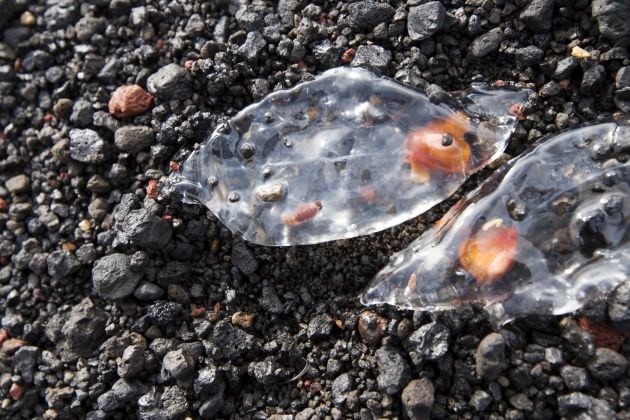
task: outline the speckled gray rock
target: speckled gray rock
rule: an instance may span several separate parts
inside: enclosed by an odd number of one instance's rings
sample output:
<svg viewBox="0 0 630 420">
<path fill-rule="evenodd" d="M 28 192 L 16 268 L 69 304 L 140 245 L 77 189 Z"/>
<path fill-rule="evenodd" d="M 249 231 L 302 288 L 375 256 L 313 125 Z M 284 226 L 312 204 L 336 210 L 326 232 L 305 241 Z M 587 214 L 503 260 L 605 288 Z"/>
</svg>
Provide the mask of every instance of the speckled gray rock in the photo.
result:
<svg viewBox="0 0 630 420">
<path fill-rule="evenodd" d="M 15 353 L 12 358 L 14 368 L 16 373 L 20 375 L 24 383 L 28 384 L 32 383 L 37 363 L 37 359 L 40 351 L 38 347 L 34 346 L 30 346 L 21 346 Z"/>
<path fill-rule="evenodd" d="M 479 58 L 483 57 L 498 50 L 501 44 L 503 37 L 503 33 L 501 29 L 497 27 L 490 30 L 474 39 L 471 45 L 471 53 L 474 57 Z"/>
<path fill-rule="evenodd" d="M 554 5 L 554 1 L 546 0 L 532 0 L 520 14 L 520 18 L 529 30 L 536 33 L 549 31 L 551 29 L 553 12 Z"/>
<path fill-rule="evenodd" d="M 63 323 L 60 336 L 55 339 L 62 361 L 69 362 L 74 361 L 80 357 L 89 357 L 100 345 L 106 339 L 105 326 L 107 319 L 107 313 L 94 305 L 92 301 L 88 298 L 84 298 L 80 303 L 74 306 Z"/>
<path fill-rule="evenodd" d="M 325 314 L 317 315 L 311 319 L 308 325 L 307 332 L 308 337 L 313 340 L 321 340 L 329 337 L 332 330 L 333 325 L 332 320 L 329 315 Z"/>
<path fill-rule="evenodd" d="M 477 347 L 476 356 L 476 369 L 477 375 L 489 382 L 495 380 L 506 367 L 505 358 L 505 340 L 501 334 L 495 333 L 491 333 L 483 338 Z"/>
<path fill-rule="evenodd" d="M 146 311 L 147 318 L 156 325 L 164 326 L 177 323 L 180 321 L 180 316 L 183 309 L 182 305 L 176 302 L 158 301 L 148 307 Z"/>
<path fill-rule="evenodd" d="M 544 56 L 544 51 L 541 49 L 533 45 L 517 49 L 515 53 L 515 58 L 517 63 L 522 66 L 529 66 L 537 64 L 541 61 Z"/>
<path fill-rule="evenodd" d="M 248 33 L 244 43 L 239 47 L 238 52 L 241 56 L 249 62 L 255 63 L 256 62 L 267 45 L 267 43 L 261 33 L 257 31 L 253 31 Z"/>
<path fill-rule="evenodd" d="M 364 1 L 360 1 L 349 4 L 348 7 L 349 19 L 352 24 L 361 29 L 367 30 L 371 30 L 380 23 L 387 21 L 391 18 L 395 11 L 393 7 L 386 3 L 381 3 L 369 0 Z"/>
<path fill-rule="evenodd" d="M 628 366 L 628 362 L 624 356 L 608 348 L 597 348 L 594 358 L 588 363 L 588 369 L 591 375 L 596 379 L 602 381 L 611 381 L 620 377 L 626 373 Z"/>
<path fill-rule="evenodd" d="M 171 63 L 163 67 L 148 78 L 147 83 L 148 91 L 153 94 L 164 100 L 186 100 L 192 93 L 190 80 L 183 67 L 175 63 Z"/>
<path fill-rule="evenodd" d="M 385 345 L 376 350 L 376 360 L 379 373 L 377 379 L 379 389 L 389 395 L 393 395 L 399 392 L 409 379 L 410 370 L 407 362 L 399 352 L 392 345 Z"/>
<path fill-rule="evenodd" d="M 446 14 L 445 9 L 441 2 L 437 1 L 432 1 L 427 3 L 412 7 L 409 9 L 409 13 L 407 19 L 407 28 L 409 36 L 413 41 L 420 41 L 430 37 L 441 29 L 444 23 Z"/>
<path fill-rule="evenodd" d="M 357 48 L 354 58 L 351 63 L 351 66 L 356 67 L 366 67 L 381 72 L 385 71 L 388 68 L 392 58 L 392 55 L 390 51 L 376 45 L 362 45 Z"/>
<path fill-rule="evenodd" d="M 74 103 L 72 108 L 72 112 L 70 116 L 70 120 L 75 126 L 82 127 L 86 127 L 92 124 L 93 118 L 94 110 L 91 103 L 84 99 L 80 99 Z"/>
<path fill-rule="evenodd" d="M 614 289 L 608 300 L 608 315 L 617 330 L 625 332 L 630 332 L 630 281 L 626 281 Z"/>
<path fill-rule="evenodd" d="M 344 404 L 347 398 L 347 393 L 353 388 L 354 384 L 354 380 L 352 376 L 348 373 L 343 373 L 336 377 L 332 384 L 331 388 L 333 401 L 336 405 L 340 405 Z"/>
<path fill-rule="evenodd" d="M 600 33 L 604 36 L 615 41 L 622 40 L 628 40 L 630 37 L 630 25 L 628 25 L 628 16 L 630 16 L 630 3 L 626 0 L 592 0 L 592 16 L 597 20 Z"/>
<path fill-rule="evenodd" d="M 434 387 L 432 382 L 426 378 L 413 380 L 408 383 L 404 389 L 401 396 L 403 407 L 408 418 L 422 420 L 429 419 L 434 402 Z"/>
<path fill-rule="evenodd" d="M 138 273 L 131 270 L 130 261 L 130 256 L 120 253 L 117 253 L 105 256 L 96 261 L 92 270 L 92 280 L 94 288 L 101 297 L 112 300 L 125 298 L 133 293 L 141 277 L 141 273 Z"/>
<path fill-rule="evenodd" d="M 556 64 L 556 68 L 553 74 L 554 79 L 559 80 L 567 79 L 571 77 L 572 73 L 579 67 L 579 61 L 574 57 L 570 56 L 562 59 Z"/>
<path fill-rule="evenodd" d="M 98 133 L 96 131 L 89 129 L 73 129 L 69 131 L 70 145 L 70 155 L 74 160 L 85 163 L 102 163 L 105 159 L 105 143 Z"/>
<path fill-rule="evenodd" d="M 12 194 L 21 194 L 27 192 L 30 186 L 30 180 L 28 176 L 21 174 L 22 175 L 17 175 L 9 179 L 5 182 L 5 186 L 8 191 Z"/>
<path fill-rule="evenodd" d="M 580 91 L 586 94 L 593 94 L 599 90 L 600 90 L 604 82 L 606 76 L 606 72 L 603 66 L 598 64 L 594 64 L 587 67 L 583 74 L 583 77 L 581 82 Z"/>
<path fill-rule="evenodd" d="M 595 398 L 589 395 L 578 392 L 573 392 L 558 397 L 558 404 L 559 414 L 567 418 L 582 418 L 592 420 L 607 420 L 615 418 L 615 413 L 610 407 L 606 401 Z"/>
<path fill-rule="evenodd" d="M 249 375 L 253 377 L 257 382 L 264 386 L 268 386 L 276 382 L 276 376 L 275 372 L 277 367 L 275 361 L 271 358 L 265 358 L 264 360 L 260 361 L 251 362 L 248 366 L 248 371 Z"/>
<path fill-rule="evenodd" d="M 482 390 L 477 390 L 472 395 L 469 404 L 478 412 L 482 412 L 486 410 L 492 402 L 493 400 L 492 396 L 486 392 Z"/>
<path fill-rule="evenodd" d="M 122 378 L 132 378 L 142 373 L 144 369 L 145 351 L 140 345 L 130 345 L 125 348 L 117 368 L 117 373 Z"/>
<path fill-rule="evenodd" d="M 258 261 L 255 256 L 252 252 L 247 245 L 241 242 L 236 242 L 232 247 L 231 260 L 232 264 L 238 268 L 243 274 L 248 275 L 252 274 L 257 270 L 259 265 Z"/>
<path fill-rule="evenodd" d="M 145 209 L 137 209 L 129 212 L 125 218 L 119 231 L 119 235 L 127 239 L 132 244 L 145 249 L 154 250 L 161 250 L 167 245 L 171 238 L 172 234 L 172 228 L 170 224 Z"/>
<path fill-rule="evenodd" d="M 163 388 L 152 387 L 150 391 L 141 396 L 138 402 L 139 418 L 146 420 L 165 420 L 183 417 L 188 408 L 188 403 L 185 392 L 176 385 Z"/>
<path fill-rule="evenodd" d="M 437 360 L 443 356 L 448 352 L 450 332 L 447 327 L 436 322 L 431 322 L 420 327 L 409 337 L 407 345 L 410 357 L 414 365 L 419 366 L 428 361 L 432 361 Z"/>
<path fill-rule="evenodd" d="M 186 352 L 180 349 L 168 352 L 164 357 L 162 361 L 162 367 L 164 371 L 179 383 L 191 379 L 195 366 L 194 359 Z"/>
<path fill-rule="evenodd" d="M 560 374 L 566 387 L 570 390 L 574 391 L 579 390 L 586 389 L 590 386 L 590 382 L 588 373 L 585 368 L 568 365 L 564 365 L 560 370 Z"/>
<path fill-rule="evenodd" d="M 124 126 L 117 129 L 115 133 L 115 144 L 117 148 L 125 152 L 133 153 L 137 153 L 147 148 L 153 144 L 155 139 L 155 134 L 151 128 L 143 126 Z"/>
<path fill-rule="evenodd" d="M 57 278 L 62 278 L 76 272 L 81 268 L 81 264 L 74 254 L 73 254 L 68 251 L 56 250 L 49 254 L 46 259 L 47 271 L 50 276 Z"/>
</svg>

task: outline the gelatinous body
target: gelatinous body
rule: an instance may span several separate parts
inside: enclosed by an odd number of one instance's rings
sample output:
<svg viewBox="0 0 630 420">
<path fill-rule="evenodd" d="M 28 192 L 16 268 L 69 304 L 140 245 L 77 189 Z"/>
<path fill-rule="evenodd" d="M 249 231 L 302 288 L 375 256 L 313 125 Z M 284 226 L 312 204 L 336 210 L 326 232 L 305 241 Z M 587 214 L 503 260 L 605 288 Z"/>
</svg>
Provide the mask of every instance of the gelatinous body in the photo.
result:
<svg viewBox="0 0 630 420">
<path fill-rule="evenodd" d="M 577 309 L 597 294 L 605 294 L 630 275 L 630 126 L 607 123 L 569 131 L 542 142 L 530 152 L 512 161 L 454 206 L 434 228 L 426 232 L 406 249 L 393 257 L 389 265 L 379 273 L 363 295 L 362 301 L 366 304 L 385 303 L 407 308 L 425 310 L 453 307 L 464 301 L 483 301 L 492 318 L 500 324 L 516 317 L 531 314 L 563 314 Z"/>
<path fill-rule="evenodd" d="M 358 236 L 394 226 L 427 210 L 453 193 L 467 177 L 501 154 L 514 127 L 516 117 L 508 110 L 516 104 L 523 104 L 529 91 L 478 89 L 453 101 L 452 105 L 431 103 L 426 96 L 362 69 L 338 68 L 326 72 L 312 81 L 303 83 L 290 90 L 274 92 L 260 102 L 247 107 L 213 133 L 208 141 L 183 164 L 181 172 L 172 175 L 168 182 L 183 194 L 186 201 L 203 203 L 230 229 L 252 242 L 268 245 L 308 244 Z"/>
</svg>

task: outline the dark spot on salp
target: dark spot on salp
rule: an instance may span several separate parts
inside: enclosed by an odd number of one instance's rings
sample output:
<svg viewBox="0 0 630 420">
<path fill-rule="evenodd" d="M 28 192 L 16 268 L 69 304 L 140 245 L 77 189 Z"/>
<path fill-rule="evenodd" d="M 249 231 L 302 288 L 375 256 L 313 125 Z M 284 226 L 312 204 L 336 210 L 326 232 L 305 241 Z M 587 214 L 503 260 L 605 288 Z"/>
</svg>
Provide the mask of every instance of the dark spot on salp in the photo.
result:
<svg viewBox="0 0 630 420">
<path fill-rule="evenodd" d="M 273 170 L 269 167 L 265 167 L 262 172 L 263 178 L 266 179 L 270 178 L 273 174 Z"/>
<path fill-rule="evenodd" d="M 591 155 L 594 160 L 598 161 L 602 161 L 608 158 L 612 153 L 613 149 L 609 144 L 602 142 L 597 142 L 593 144 L 591 149 L 592 151 Z"/>
<path fill-rule="evenodd" d="M 338 173 L 346 169 L 347 161 L 346 159 L 340 159 L 334 162 L 334 164 L 335 168 Z"/>
<path fill-rule="evenodd" d="M 212 188 L 214 188 L 218 185 L 219 181 L 217 177 L 215 176 L 210 176 L 207 181 L 208 185 Z"/>
<path fill-rule="evenodd" d="M 369 183 L 372 181 L 371 172 L 369 169 L 364 169 L 361 173 L 360 178 L 362 182 Z"/>
<path fill-rule="evenodd" d="M 272 153 L 275 148 L 280 140 L 280 136 L 277 132 L 274 135 L 270 137 L 262 144 L 262 148 L 259 152 L 260 154 L 260 158 L 265 158 L 271 153 Z"/>
<path fill-rule="evenodd" d="M 454 140 L 453 136 L 447 133 L 445 133 L 442 138 L 442 143 L 441 141 L 442 146 L 447 147 L 452 145 L 454 141 Z"/>
<path fill-rule="evenodd" d="M 618 195 L 610 195 L 604 199 L 602 203 L 604 210 L 606 214 L 612 217 L 623 217 L 623 208 L 624 202 L 622 197 Z"/>
<path fill-rule="evenodd" d="M 232 129 L 231 128 L 230 124 L 226 122 L 225 122 L 218 124 L 216 129 L 217 133 L 224 134 L 230 134 Z"/>
<path fill-rule="evenodd" d="M 594 209 L 585 212 L 579 215 L 576 222 L 577 232 L 577 240 L 582 254 L 588 257 L 592 256 L 593 252 L 598 249 L 608 247 L 608 242 L 603 232 L 606 225 L 606 215 L 601 209 Z"/>
<path fill-rule="evenodd" d="M 602 193 L 606 191 L 606 187 L 603 183 L 595 182 L 591 187 L 591 192 L 596 193 Z"/>
<path fill-rule="evenodd" d="M 522 221 L 526 217 L 527 213 L 524 203 L 521 202 L 514 199 L 509 199 L 506 204 L 507 211 L 512 219 L 516 221 Z"/>
<path fill-rule="evenodd" d="M 609 170 L 604 173 L 603 178 L 603 184 L 609 187 L 616 185 L 621 179 L 621 177 L 618 171 L 614 170 Z"/>
<path fill-rule="evenodd" d="M 236 192 L 231 192 L 228 196 L 227 198 L 229 202 L 234 203 L 239 201 L 240 199 L 240 195 Z"/>
<path fill-rule="evenodd" d="M 269 124 L 273 122 L 275 119 L 273 115 L 270 111 L 269 111 L 264 114 L 264 120 L 263 120 L 265 124 Z"/>
<path fill-rule="evenodd" d="M 244 159 L 249 159 L 255 155 L 255 150 L 256 152 L 255 146 L 253 143 L 249 142 L 243 142 L 239 147 L 239 152 Z"/>
<path fill-rule="evenodd" d="M 575 205 L 572 198 L 565 196 L 559 198 L 552 203 L 552 207 L 556 215 L 561 216 L 565 215 L 567 212 L 573 210 Z"/>
</svg>

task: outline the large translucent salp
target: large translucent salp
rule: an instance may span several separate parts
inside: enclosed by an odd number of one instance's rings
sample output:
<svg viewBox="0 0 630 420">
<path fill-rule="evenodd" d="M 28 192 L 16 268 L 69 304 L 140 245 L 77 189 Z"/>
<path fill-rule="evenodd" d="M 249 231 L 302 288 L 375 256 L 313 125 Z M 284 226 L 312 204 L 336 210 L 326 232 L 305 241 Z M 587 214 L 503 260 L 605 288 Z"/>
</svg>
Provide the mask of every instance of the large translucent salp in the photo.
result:
<svg viewBox="0 0 630 420">
<path fill-rule="evenodd" d="M 515 159 L 463 199 L 432 229 L 426 232 L 406 249 L 392 257 L 391 263 L 377 275 L 362 297 L 363 304 L 387 304 L 418 310 L 450 308 L 467 301 L 484 302 L 493 320 L 500 324 L 525 315 L 538 314 L 564 314 L 578 309 L 595 296 L 608 294 L 617 284 L 630 278 L 630 126 L 607 123 L 568 131 L 544 141 L 529 153 Z"/>
<path fill-rule="evenodd" d="M 454 99 L 452 104 L 434 104 L 423 94 L 359 68 L 336 68 L 289 90 L 274 92 L 261 101 L 246 108 L 213 132 L 208 141 L 185 161 L 179 173 L 172 174 L 166 184 L 183 194 L 185 201 L 203 203 L 231 230 L 251 242 L 268 245 L 310 244 L 368 234 L 394 226 L 420 214 L 452 194 L 468 176 L 493 160 L 503 152 L 516 120 L 514 113 L 527 99 L 528 91 L 474 87 L 468 94 Z"/>
</svg>

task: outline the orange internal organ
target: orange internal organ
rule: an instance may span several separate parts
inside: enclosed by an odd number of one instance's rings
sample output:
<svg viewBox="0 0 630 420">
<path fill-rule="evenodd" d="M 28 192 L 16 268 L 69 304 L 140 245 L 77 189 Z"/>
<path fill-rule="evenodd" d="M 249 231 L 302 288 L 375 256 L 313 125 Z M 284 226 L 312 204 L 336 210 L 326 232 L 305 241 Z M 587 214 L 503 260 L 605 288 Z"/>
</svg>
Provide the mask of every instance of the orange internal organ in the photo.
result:
<svg viewBox="0 0 630 420">
<path fill-rule="evenodd" d="M 501 225 L 497 226 L 495 225 L 477 232 L 462 243 L 459 249 L 459 256 L 462 267 L 468 271 L 476 280 L 479 285 L 491 284 L 499 280 L 510 269 L 513 264 L 517 250 L 518 242 L 518 234 L 515 227 L 506 227 Z"/>
<path fill-rule="evenodd" d="M 410 163 L 413 172 L 424 177 L 427 170 L 436 170 L 448 173 L 465 172 L 469 167 L 469 162 L 471 153 L 470 146 L 464 138 L 465 134 L 471 131 L 470 121 L 457 112 L 445 118 L 433 121 L 421 128 L 413 130 L 407 135 L 405 160 Z"/>
</svg>

